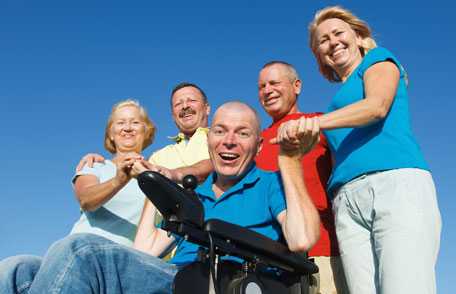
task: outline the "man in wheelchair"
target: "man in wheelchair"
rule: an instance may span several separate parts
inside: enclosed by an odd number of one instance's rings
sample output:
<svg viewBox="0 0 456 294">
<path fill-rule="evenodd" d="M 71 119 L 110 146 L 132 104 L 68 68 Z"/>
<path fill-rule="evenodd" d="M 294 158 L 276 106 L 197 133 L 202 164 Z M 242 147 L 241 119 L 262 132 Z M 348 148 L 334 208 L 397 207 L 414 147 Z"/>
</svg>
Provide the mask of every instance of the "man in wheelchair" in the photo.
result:
<svg viewBox="0 0 456 294">
<path fill-rule="evenodd" d="M 144 161 L 135 162 L 133 172 L 139 176 L 138 181 L 149 199 L 158 199 L 155 207 L 150 201 L 146 201 L 135 241 L 135 250 L 114 243 L 95 235 L 83 234 L 70 236 L 54 244 L 45 257 L 28 293 L 172 293 L 174 287 L 174 293 L 208 293 L 209 288 L 218 293 L 305 293 L 305 289 L 294 292 L 288 291 L 293 283 L 299 280 L 307 271 L 315 271 L 312 267 L 299 267 L 299 259 L 290 252 L 305 252 L 317 241 L 319 233 L 319 216 L 304 186 L 300 157 L 311 149 L 318 140 L 319 132 L 317 118 L 303 118 L 283 124 L 272 143 L 279 144 L 280 148 L 279 162 L 280 174 L 257 169 L 253 159 L 261 147 L 260 124 L 258 116 L 252 108 L 240 102 L 227 102 L 215 112 L 208 136 L 208 145 L 210 158 L 215 170 L 195 191 L 199 201 L 193 201 L 196 208 L 189 213 L 185 203 L 166 204 L 166 194 L 153 195 L 153 189 L 148 191 L 147 175 L 148 163 Z M 158 258 L 170 247 L 177 242 L 177 253 L 168 264 Z M 153 225 L 157 205 L 165 218 L 163 226 L 168 232 Z M 248 283 L 242 287 L 238 285 L 248 273 L 262 271 L 249 278 L 256 283 Z M 279 240 L 283 236 L 289 249 L 284 249 L 273 240 Z M 216 256 L 226 254 L 237 256 L 234 262 Z M 253 239 L 243 239 L 243 234 L 250 235 L 250 229 L 259 234 L 252 233 Z M 179 192 L 180 187 L 170 184 L 169 188 Z M 238 230 L 231 223 L 243 227 Z M 209 249 L 200 251 L 200 245 Z M 235 261 L 245 261 L 241 266 Z M 216 284 L 212 289 L 208 284 Z"/>
</svg>

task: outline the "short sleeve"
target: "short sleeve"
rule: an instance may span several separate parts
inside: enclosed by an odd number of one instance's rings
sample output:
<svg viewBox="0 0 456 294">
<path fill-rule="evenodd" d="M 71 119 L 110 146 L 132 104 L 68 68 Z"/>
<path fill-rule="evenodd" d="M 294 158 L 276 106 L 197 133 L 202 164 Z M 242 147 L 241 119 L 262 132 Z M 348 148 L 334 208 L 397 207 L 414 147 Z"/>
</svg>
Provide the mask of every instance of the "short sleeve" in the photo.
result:
<svg viewBox="0 0 456 294">
<path fill-rule="evenodd" d="M 270 210 L 274 217 L 276 218 L 282 211 L 286 209 L 286 205 L 285 194 L 281 178 L 279 172 L 275 172 L 270 174 L 269 182 L 270 182 L 268 194 L 269 196 L 269 204 Z"/>
<path fill-rule="evenodd" d="M 92 168 L 87 166 L 88 165 L 84 165 L 84 167 L 73 176 L 72 181 L 73 185 L 78 176 L 85 175 L 93 175 L 100 179 L 100 170 L 103 165 L 104 167 L 104 163 L 101 163 L 95 162 Z"/>
<path fill-rule="evenodd" d="M 390 51 L 386 49 L 381 47 L 376 48 L 372 49 L 365 55 L 361 64 L 358 69 L 358 75 L 362 78 L 369 67 L 375 64 L 380 62 L 389 61 L 395 64 L 398 68 L 400 72 L 400 76 L 402 79 L 405 75 L 405 71 L 403 67 L 394 55 Z"/>
</svg>

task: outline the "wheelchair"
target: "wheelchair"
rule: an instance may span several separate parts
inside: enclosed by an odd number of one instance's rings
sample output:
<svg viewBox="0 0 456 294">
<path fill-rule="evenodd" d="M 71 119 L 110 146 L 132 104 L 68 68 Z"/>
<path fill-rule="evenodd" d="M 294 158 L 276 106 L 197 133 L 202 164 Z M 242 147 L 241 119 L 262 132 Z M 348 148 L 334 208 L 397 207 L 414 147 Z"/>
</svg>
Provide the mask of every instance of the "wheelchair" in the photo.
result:
<svg viewBox="0 0 456 294">
<path fill-rule="evenodd" d="M 274 294 L 278 293 L 295 294 L 308 294 L 310 275 L 319 271 L 318 267 L 304 255 L 289 251 L 288 247 L 261 234 L 243 227 L 217 219 L 205 220 L 203 207 L 194 190 L 197 185 L 196 177 L 190 175 L 185 177 L 183 181 L 183 188 L 157 172 L 147 171 L 140 174 L 137 179 L 141 189 L 149 200 L 153 203 L 163 216 L 162 228 L 170 234 L 176 234 L 200 246 L 198 257 L 196 261 L 180 269 L 176 275 L 173 284 L 173 294 L 191 293 L 226 294 Z"/>
</svg>

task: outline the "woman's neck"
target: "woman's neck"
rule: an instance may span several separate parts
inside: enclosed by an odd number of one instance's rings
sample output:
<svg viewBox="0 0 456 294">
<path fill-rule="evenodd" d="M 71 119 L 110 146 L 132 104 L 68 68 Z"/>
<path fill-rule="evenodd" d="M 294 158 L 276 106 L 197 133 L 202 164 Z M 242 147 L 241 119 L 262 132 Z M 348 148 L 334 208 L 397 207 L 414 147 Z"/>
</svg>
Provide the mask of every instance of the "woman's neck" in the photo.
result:
<svg viewBox="0 0 456 294">
<path fill-rule="evenodd" d="M 112 160 L 115 161 L 118 157 L 127 155 L 133 153 L 137 153 L 135 154 L 141 155 L 141 150 L 116 150 L 116 153 L 114 155 Z"/>
</svg>

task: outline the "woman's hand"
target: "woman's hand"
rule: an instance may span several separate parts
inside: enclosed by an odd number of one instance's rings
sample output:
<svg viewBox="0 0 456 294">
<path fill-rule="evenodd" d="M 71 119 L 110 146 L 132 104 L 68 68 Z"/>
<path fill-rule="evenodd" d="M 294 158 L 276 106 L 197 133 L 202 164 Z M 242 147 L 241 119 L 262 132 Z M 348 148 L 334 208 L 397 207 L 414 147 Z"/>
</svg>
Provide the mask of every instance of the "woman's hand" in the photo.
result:
<svg viewBox="0 0 456 294">
<path fill-rule="evenodd" d="M 115 164 L 117 168 L 116 175 L 113 180 L 114 180 L 114 184 L 124 185 L 125 184 L 133 177 L 132 169 L 135 162 L 143 160 L 143 158 L 140 154 L 132 152 L 127 153 L 119 155 L 112 160 Z"/>
<path fill-rule="evenodd" d="M 84 166 L 86 165 L 91 168 L 93 167 L 94 162 L 104 162 L 104 157 L 98 154 L 94 153 L 88 153 L 81 159 L 76 168 L 76 172 L 77 172 L 81 171 Z"/>
<path fill-rule="evenodd" d="M 299 160 L 303 155 L 307 153 L 318 143 L 320 131 L 318 117 L 307 118 L 301 117 L 300 119 L 288 121 L 280 125 L 277 133 L 277 137 L 270 140 L 270 143 L 280 145 L 280 155 L 284 155 L 290 157 L 297 157 Z"/>
</svg>

